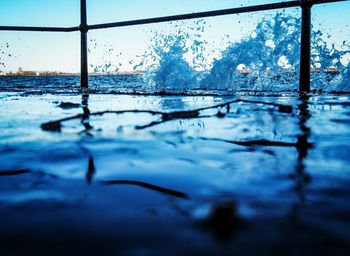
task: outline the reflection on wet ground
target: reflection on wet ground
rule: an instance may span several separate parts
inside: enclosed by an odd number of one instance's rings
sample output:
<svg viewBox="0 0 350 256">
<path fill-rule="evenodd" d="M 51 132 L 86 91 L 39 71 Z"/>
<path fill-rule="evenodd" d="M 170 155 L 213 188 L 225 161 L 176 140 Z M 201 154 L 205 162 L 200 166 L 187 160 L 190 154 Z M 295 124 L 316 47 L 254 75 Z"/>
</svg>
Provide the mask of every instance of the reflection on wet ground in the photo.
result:
<svg viewBox="0 0 350 256">
<path fill-rule="evenodd" d="M 25 98 L 15 93 L 1 93 L 0 98 L 0 246 L 1 255 L 30 253 L 39 254 L 95 253 L 125 255 L 302 255 L 348 255 L 350 251 L 350 206 L 348 202 L 350 195 L 350 160 L 348 156 L 350 149 L 350 98 L 346 96 L 320 95 L 293 97 L 207 97 L 100 95 L 33 95 Z"/>
</svg>

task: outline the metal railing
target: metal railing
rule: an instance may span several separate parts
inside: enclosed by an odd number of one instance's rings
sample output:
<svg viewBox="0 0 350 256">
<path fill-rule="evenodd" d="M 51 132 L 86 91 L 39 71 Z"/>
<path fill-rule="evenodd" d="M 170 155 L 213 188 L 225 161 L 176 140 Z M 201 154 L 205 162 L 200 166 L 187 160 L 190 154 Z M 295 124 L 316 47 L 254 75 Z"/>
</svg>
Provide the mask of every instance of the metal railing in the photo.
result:
<svg viewBox="0 0 350 256">
<path fill-rule="evenodd" d="M 275 3 L 217 10 L 177 15 L 143 19 L 91 25 L 87 25 L 87 11 L 86 0 L 80 0 L 80 11 L 81 21 L 80 26 L 74 27 L 41 27 L 19 26 L 0 26 L 0 31 L 27 31 L 50 32 L 69 32 L 80 31 L 81 35 L 81 70 L 80 74 L 81 78 L 81 88 L 88 88 L 88 57 L 87 36 L 87 32 L 91 30 L 130 26 L 157 23 L 184 20 L 210 17 L 227 15 L 261 11 L 272 10 L 296 7 L 300 7 L 301 9 L 302 26 L 301 33 L 300 70 L 299 85 L 299 91 L 304 92 L 310 91 L 310 62 L 311 40 L 311 9 L 313 5 L 347 1 L 349 0 L 298 0 Z"/>
</svg>

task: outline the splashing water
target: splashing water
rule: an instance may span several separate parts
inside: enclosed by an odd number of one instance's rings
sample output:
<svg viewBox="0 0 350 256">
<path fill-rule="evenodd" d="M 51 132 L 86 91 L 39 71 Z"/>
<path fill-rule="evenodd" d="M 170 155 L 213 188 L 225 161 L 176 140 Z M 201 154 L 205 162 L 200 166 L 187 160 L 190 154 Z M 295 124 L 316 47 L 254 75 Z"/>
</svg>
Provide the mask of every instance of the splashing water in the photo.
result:
<svg viewBox="0 0 350 256">
<path fill-rule="evenodd" d="M 201 88 L 214 88 L 219 81 L 219 89 L 232 89 L 236 90 L 243 89 L 251 89 L 264 90 L 281 87 L 287 84 L 293 83 L 293 71 L 296 70 L 297 61 L 299 57 L 299 51 L 298 36 L 300 33 L 298 26 L 299 20 L 295 18 L 287 17 L 277 14 L 273 20 L 263 19 L 257 26 L 255 32 L 241 41 L 230 45 L 223 53 L 221 59 L 214 61 L 212 68 L 201 84 Z M 238 66 L 245 67 L 240 69 L 241 72 L 237 72 Z"/>
<path fill-rule="evenodd" d="M 173 36 L 169 36 L 163 39 L 166 45 L 161 46 L 157 45 L 156 50 L 157 55 L 161 57 L 158 65 L 155 72 L 151 72 L 149 73 L 147 85 L 153 87 L 157 91 L 165 92 L 174 89 L 178 91 L 182 91 L 192 89 L 195 84 L 195 80 L 196 78 L 194 70 L 190 65 L 183 57 L 186 53 L 187 49 L 185 45 L 185 35 L 179 35 L 174 37 Z"/>
<path fill-rule="evenodd" d="M 215 59 L 208 68 L 206 64 L 206 41 L 202 41 L 200 32 L 204 31 L 205 23 L 201 24 L 202 28 L 194 35 L 181 29 L 176 33 L 165 35 L 155 33 L 153 45 L 151 52 L 145 54 L 141 63 L 134 68 L 142 67 L 148 71 L 145 75 L 145 90 L 154 90 L 158 92 L 176 92 L 180 93 L 195 89 L 206 90 L 223 90 L 227 93 L 243 90 L 276 91 L 289 90 L 298 88 L 300 48 L 300 19 L 283 13 L 278 13 L 274 17 L 261 19 L 253 33 L 238 42 L 231 42 L 226 49 L 221 52 L 221 58 Z M 349 61 L 342 62 L 350 52 L 350 44 L 344 41 L 341 49 L 336 49 L 334 44 L 329 47 L 323 37 L 322 31 L 312 31 L 311 77 L 313 89 L 345 91 L 350 91 L 350 72 Z"/>
<path fill-rule="evenodd" d="M 1 69 L 6 67 L 5 60 L 5 58 L 9 58 L 13 56 L 12 55 L 10 52 L 10 47 L 9 43 L 6 42 L 4 45 L 0 45 L 0 71 L 1 73 Z"/>
<path fill-rule="evenodd" d="M 144 54 L 141 63 L 134 66 L 134 70 L 141 68 L 148 71 L 144 74 L 145 83 L 145 90 L 150 90 L 158 92 L 174 92 L 179 93 L 195 89 L 197 88 L 200 76 L 199 70 L 205 70 L 205 48 L 207 43 L 205 40 L 201 40 L 201 34 L 204 30 L 205 23 L 203 20 L 196 22 L 196 29 L 193 27 L 187 27 L 184 31 L 180 26 L 176 25 L 178 29 L 175 33 L 165 35 L 159 32 L 154 32 L 151 51 Z"/>
<path fill-rule="evenodd" d="M 95 63 L 90 65 L 90 71 L 99 74 L 106 74 L 111 76 L 95 76 L 90 78 L 92 88 L 102 92 L 111 91 L 116 92 L 120 90 L 127 93 L 131 92 L 193 94 L 233 94 L 238 91 L 273 92 L 297 90 L 299 81 L 300 41 L 300 35 L 301 21 L 299 17 L 282 12 L 272 16 L 268 16 L 260 20 L 253 31 L 245 36 L 239 41 L 231 42 L 228 37 L 223 38 L 225 47 L 221 51 L 218 46 L 213 47 L 205 39 L 205 32 L 208 26 L 203 19 L 190 24 L 185 22 L 175 22 L 172 27 L 172 32 L 163 33 L 159 31 L 151 31 L 152 36 L 150 49 L 141 55 L 127 57 L 131 59 L 128 64 L 137 75 L 120 71 L 125 70 L 121 59 L 123 53 L 107 42 L 103 44 L 101 55 L 102 59 Z M 350 42 L 344 41 L 340 46 L 330 43 L 332 39 L 330 35 L 326 35 L 319 31 L 312 31 L 311 68 L 312 72 L 311 77 L 312 88 L 325 91 L 350 91 Z M 5 61 L 9 58 L 14 57 L 10 45 L 5 42 L 0 48 L 0 70 L 5 67 Z M 97 48 L 97 40 L 91 38 L 89 46 L 89 52 L 101 50 Z M 2 88 L 13 88 L 12 84 L 5 81 L 0 81 Z M 32 82 L 31 88 L 43 87 L 41 83 Z M 74 86 L 78 87 L 78 82 L 74 80 Z M 23 87 L 20 79 L 19 85 Z"/>
</svg>

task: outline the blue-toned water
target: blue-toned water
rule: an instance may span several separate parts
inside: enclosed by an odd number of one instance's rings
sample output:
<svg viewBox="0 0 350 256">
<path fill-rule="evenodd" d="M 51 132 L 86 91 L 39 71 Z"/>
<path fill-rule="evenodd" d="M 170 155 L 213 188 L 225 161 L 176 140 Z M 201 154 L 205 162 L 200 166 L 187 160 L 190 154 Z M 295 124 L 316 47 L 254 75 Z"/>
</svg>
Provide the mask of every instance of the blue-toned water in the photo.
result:
<svg viewBox="0 0 350 256">
<path fill-rule="evenodd" d="M 97 75 L 90 77 L 90 93 L 97 93 L 185 94 L 198 95 L 214 94 L 219 95 L 233 95 L 237 92 L 246 91 L 257 92 L 282 92 L 298 90 L 299 84 L 300 44 L 300 18 L 282 12 L 271 17 L 269 16 L 259 21 L 254 31 L 249 33 L 239 41 L 228 41 L 226 47 L 211 61 L 209 45 L 203 36 L 207 24 L 202 20 L 197 21 L 193 27 L 177 25 L 177 30 L 166 34 L 155 32 L 149 50 L 135 60 L 129 62 L 135 64 L 129 75 L 117 73 L 123 68 L 121 63 L 109 61 L 103 65 L 90 64 L 90 71 Z M 311 72 L 311 86 L 313 90 L 329 92 L 350 92 L 350 44 L 348 40 L 335 44 L 330 34 L 324 35 L 321 31 L 312 30 Z M 14 90 L 32 92 L 47 92 L 54 93 L 79 92 L 79 76 L 53 77 L 29 77 L 8 78 L 0 76 L 0 91 L 10 91 Z M 92 39 L 92 50 L 98 47 L 96 42 Z M 106 49 L 108 53 L 114 49 Z"/>
<path fill-rule="evenodd" d="M 19 255 L 25 252 L 58 254 L 75 253 L 109 253 L 120 255 L 181 255 L 185 254 L 206 255 L 244 254 L 253 255 L 309 254 L 316 255 L 347 255 L 350 251 L 349 223 L 350 169 L 349 155 L 350 147 L 350 100 L 349 96 L 319 95 L 299 98 L 295 96 L 264 97 L 176 96 L 89 95 L 27 94 L 8 92 L 0 94 L 0 226 L 0 253 L 6 255 L 11 252 Z"/>
<path fill-rule="evenodd" d="M 272 22 L 266 19 L 259 23 L 256 33 L 231 45 L 208 67 L 201 59 L 205 43 L 198 39 L 192 48 L 188 47 L 186 34 L 155 37 L 154 49 L 145 55 L 141 66 L 149 63 L 147 71 L 129 75 L 112 74 L 100 76 L 90 76 L 90 89 L 80 92 L 78 76 L 28 77 L 0 77 L 0 255 L 42 254 L 49 255 L 85 254 L 130 255 L 350 255 L 350 206 L 348 202 L 350 197 L 350 121 L 349 66 L 340 60 L 348 50 L 330 49 L 318 41 L 318 54 L 313 54 L 313 63 L 317 69 L 312 73 L 313 92 L 301 95 L 297 92 L 298 48 L 297 29 L 298 19 L 277 15 Z M 198 52 L 192 64 L 185 57 L 188 51 Z"/>
<path fill-rule="evenodd" d="M 154 45 L 150 53 L 146 54 L 141 66 L 150 59 L 156 59 L 155 64 L 146 67 L 148 80 L 146 86 L 152 88 L 156 91 L 171 92 L 182 92 L 200 88 L 204 90 L 217 90 L 233 93 L 244 90 L 275 91 L 293 90 L 298 88 L 300 56 L 300 19 L 284 13 L 278 13 L 273 17 L 268 17 L 260 20 L 253 32 L 237 42 L 229 42 L 227 48 L 223 50 L 217 58 L 210 65 L 206 60 L 206 41 L 201 39 L 201 32 L 193 34 L 180 28 L 177 34 L 163 35 L 156 35 Z M 327 35 L 327 40 L 321 31 L 312 31 L 311 70 L 312 88 L 327 91 L 350 91 L 349 77 L 350 63 L 349 65 L 350 49 L 349 41 L 344 40 L 340 46 L 336 47 L 332 42 L 331 35 Z M 197 31 L 202 31 L 206 28 L 204 23 L 201 28 Z"/>
</svg>

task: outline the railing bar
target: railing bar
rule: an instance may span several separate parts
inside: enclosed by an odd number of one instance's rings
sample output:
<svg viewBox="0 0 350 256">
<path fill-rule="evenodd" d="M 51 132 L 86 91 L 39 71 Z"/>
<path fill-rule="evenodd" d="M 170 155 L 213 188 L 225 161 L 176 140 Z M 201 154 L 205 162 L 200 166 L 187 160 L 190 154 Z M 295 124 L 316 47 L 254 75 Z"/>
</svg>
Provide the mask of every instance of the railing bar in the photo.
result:
<svg viewBox="0 0 350 256">
<path fill-rule="evenodd" d="M 310 64 L 311 58 L 310 60 L 311 52 L 311 7 L 313 6 L 304 0 L 301 0 L 302 5 L 301 6 L 302 11 L 301 20 L 301 25 L 300 58 L 300 63 L 299 86 L 299 92 L 310 92 Z"/>
<path fill-rule="evenodd" d="M 22 31 L 41 32 L 70 32 L 79 31 L 79 27 L 38 27 L 20 26 L 0 26 L 0 31 Z"/>
<path fill-rule="evenodd" d="M 202 12 L 169 16 L 160 17 L 126 21 L 107 23 L 92 25 L 88 26 L 88 29 L 98 29 L 129 26 L 136 25 L 148 24 L 181 20 L 190 19 L 210 17 L 227 15 L 251 12 L 263 11 L 287 8 L 298 7 L 300 6 L 300 2 L 297 0 L 292 1 L 251 6 L 234 8 Z M 16 31 L 59 32 L 69 32 L 80 31 L 80 27 L 45 27 L 23 26 L 0 26 L 0 31 Z M 314 5 L 319 4 L 325 4 L 329 3 L 349 1 L 349 0 L 312 0 L 308 1 Z"/>
<path fill-rule="evenodd" d="M 81 88 L 88 88 L 88 55 L 87 34 L 88 30 L 87 25 L 87 15 L 86 0 L 81 0 L 80 12 L 81 20 L 80 28 L 81 34 Z"/>
<path fill-rule="evenodd" d="M 148 24 L 166 22 L 184 20 L 202 18 L 227 15 L 244 13 L 280 9 L 296 7 L 300 7 L 300 2 L 298 1 L 292 1 L 276 3 L 267 4 L 235 8 L 225 9 L 210 11 L 194 13 L 177 15 L 143 19 L 126 21 L 107 23 L 92 25 L 88 26 L 89 30 L 110 28 L 115 27 L 123 27 L 128 26 Z M 322 4 L 336 2 L 349 1 L 347 0 L 315 0 L 313 1 L 309 1 L 313 4 Z"/>
<path fill-rule="evenodd" d="M 120 27 L 136 25 L 148 24 L 166 22 L 184 20 L 201 18 L 227 15 L 258 11 L 270 10 L 275 9 L 294 7 L 299 7 L 299 1 L 291 1 L 287 2 L 268 4 L 253 6 L 234 8 L 218 10 L 202 12 L 176 15 L 153 18 L 150 18 L 135 20 L 108 23 L 92 25 L 89 26 L 89 30 L 97 29 L 101 29 L 115 27 Z"/>
</svg>

